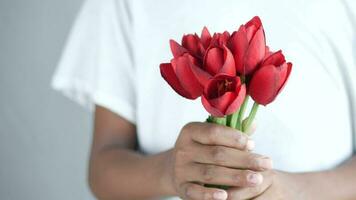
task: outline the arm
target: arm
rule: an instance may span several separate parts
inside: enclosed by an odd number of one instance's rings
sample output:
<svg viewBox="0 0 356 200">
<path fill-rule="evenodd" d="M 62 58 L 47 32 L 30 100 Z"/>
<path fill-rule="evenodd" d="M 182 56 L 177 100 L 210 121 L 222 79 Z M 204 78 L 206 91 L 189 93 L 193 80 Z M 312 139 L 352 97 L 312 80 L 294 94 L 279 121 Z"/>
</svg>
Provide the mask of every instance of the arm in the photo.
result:
<svg viewBox="0 0 356 200">
<path fill-rule="evenodd" d="M 326 171 L 321 172 L 309 173 L 305 173 L 297 175 L 298 178 L 305 186 L 306 193 L 310 194 L 308 199 L 323 199 L 327 200 L 330 199 L 349 200 L 356 199 L 356 155 L 342 165 L 334 169 Z"/>
<path fill-rule="evenodd" d="M 152 156 L 145 156 L 135 151 L 137 142 L 135 126 L 129 122 L 115 114 L 101 107 L 96 107 L 94 131 L 94 135 L 90 160 L 89 175 L 89 184 L 94 194 L 100 199 L 146 199 L 159 196 L 163 196 L 173 194 L 165 187 L 167 182 L 161 174 L 168 174 L 164 172 L 167 159 L 169 155 L 169 151 Z"/>
</svg>

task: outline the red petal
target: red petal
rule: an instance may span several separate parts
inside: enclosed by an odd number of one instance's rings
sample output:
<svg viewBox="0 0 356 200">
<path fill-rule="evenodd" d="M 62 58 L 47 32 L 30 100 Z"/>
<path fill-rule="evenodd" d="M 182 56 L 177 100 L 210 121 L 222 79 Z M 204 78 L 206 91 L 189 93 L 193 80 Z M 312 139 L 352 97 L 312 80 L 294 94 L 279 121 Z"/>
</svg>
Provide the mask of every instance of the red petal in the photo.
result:
<svg viewBox="0 0 356 200">
<path fill-rule="evenodd" d="M 203 94 L 203 96 L 201 98 L 202 103 L 204 107 L 212 116 L 219 117 L 224 117 L 224 114 L 219 110 L 210 105 L 210 103 L 206 98 Z"/>
<path fill-rule="evenodd" d="M 273 53 L 274 52 L 270 51 L 270 49 L 267 45 L 266 47 L 265 54 L 265 58 L 266 58 L 272 55 Z"/>
<path fill-rule="evenodd" d="M 268 66 L 264 66 L 255 72 L 250 82 L 249 91 L 249 93 L 253 100 L 260 104 L 265 105 L 266 105 L 272 102 L 275 98 L 279 89 L 278 84 L 280 80 L 279 73 L 275 66 L 273 65 L 266 65 Z"/>
<path fill-rule="evenodd" d="M 261 25 L 262 27 L 262 23 L 259 17 L 258 16 L 254 16 L 252 19 L 245 24 L 246 27 L 255 26 L 257 30 L 259 28 L 260 28 Z"/>
<path fill-rule="evenodd" d="M 265 41 L 265 37 L 263 29 L 262 30 L 262 26 L 256 33 L 251 42 L 247 51 L 245 61 L 245 74 L 248 74 L 255 70 L 255 69 L 257 66 L 263 59 L 265 55 L 265 48 L 266 46 Z"/>
<path fill-rule="evenodd" d="M 175 71 L 179 81 L 184 89 L 188 92 L 192 99 L 194 99 L 198 97 L 202 94 L 203 89 L 202 87 L 196 78 L 191 69 L 191 63 L 189 59 L 187 54 L 186 53 L 187 56 L 183 56 L 173 59 L 171 62 Z"/>
<path fill-rule="evenodd" d="M 210 48 L 207 52 L 205 56 L 204 62 L 204 66 L 207 72 L 208 72 L 212 75 L 213 75 L 217 74 L 224 63 L 224 53 L 222 49 L 215 47 L 214 48 Z"/>
<path fill-rule="evenodd" d="M 189 99 L 193 99 L 189 94 L 182 86 L 179 81 L 175 73 L 171 64 L 169 63 L 164 63 L 160 64 L 160 71 L 162 76 L 172 88 L 175 91 L 180 95 L 184 97 Z"/>
<path fill-rule="evenodd" d="M 287 81 L 290 75 L 292 68 L 292 63 L 286 63 L 281 66 L 281 73 L 280 78 L 279 89 L 277 93 L 278 95 L 281 92 L 286 84 Z"/>
<path fill-rule="evenodd" d="M 202 86 L 206 85 L 212 76 L 208 73 L 200 68 L 200 67 L 194 65 L 191 67 L 192 71 L 199 82 Z"/>
<path fill-rule="evenodd" d="M 210 79 L 209 83 L 205 86 L 203 95 L 202 100 L 204 106 L 208 112 L 215 116 L 219 116 L 221 117 L 225 115 L 230 114 L 236 111 L 240 106 L 245 96 L 246 91 L 245 86 L 241 87 L 241 82 L 239 77 L 234 76 L 230 76 L 226 74 L 218 74 L 212 79 Z M 217 89 L 218 91 L 220 86 L 217 85 L 217 81 L 222 81 L 225 80 L 233 81 L 235 85 L 232 87 L 235 88 L 231 91 L 227 91 L 222 94 L 218 94 Z"/>
<path fill-rule="evenodd" d="M 235 61 L 236 71 L 241 74 L 244 74 L 244 68 L 243 70 L 244 64 L 244 60 L 246 51 L 248 47 L 248 42 L 246 34 L 246 31 L 244 26 L 240 26 L 239 30 L 236 32 L 234 32 L 229 41 L 229 47 L 230 47 L 234 57 Z"/>
<path fill-rule="evenodd" d="M 278 51 L 272 54 L 266 58 L 265 59 L 262 63 L 262 66 L 267 65 L 272 65 L 270 64 L 277 66 L 279 66 L 283 64 L 284 62 L 285 64 L 285 58 L 281 50 Z"/>
<path fill-rule="evenodd" d="M 219 73 L 222 73 L 227 74 L 232 76 L 236 76 L 236 71 L 234 58 L 232 54 L 229 49 L 225 46 L 224 47 L 224 63 L 220 70 L 219 69 Z"/>
<path fill-rule="evenodd" d="M 230 33 L 228 31 L 224 31 L 220 38 L 219 39 L 219 45 L 221 46 L 226 45 L 230 37 Z"/>
<path fill-rule="evenodd" d="M 199 56 L 201 57 L 203 53 L 204 49 L 202 45 L 198 36 L 197 35 L 189 34 L 184 36 L 183 35 L 182 42 L 182 46 L 189 51 L 192 55 Z"/>
<path fill-rule="evenodd" d="M 243 102 L 245 98 L 246 94 L 246 87 L 244 84 L 237 87 L 236 88 L 236 93 L 237 95 L 235 99 L 230 105 L 227 109 L 225 113 L 225 115 L 229 115 L 236 112 L 239 109 Z"/>
<path fill-rule="evenodd" d="M 246 28 L 247 38 L 250 43 L 251 40 L 254 36 L 256 32 L 262 25 L 260 18 L 257 16 L 256 16 L 250 20 L 250 21 L 246 23 L 245 28 Z"/>
<path fill-rule="evenodd" d="M 183 54 L 188 52 L 185 48 L 180 45 L 175 41 L 174 40 L 170 40 L 170 45 L 171 51 L 173 55 L 174 58 L 176 58 L 183 55 Z"/>
<path fill-rule="evenodd" d="M 223 38 L 227 43 L 227 41 L 230 37 L 230 33 L 228 31 L 224 31 L 223 34 Z"/>
<path fill-rule="evenodd" d="M 226 111 L 230 105 L 235 99 L 237 95 L 236 94 L 235 92 L 226 92 L 225 94 L 217 98 L 212 99 L 208 100 L 211 106 L 215 108 L 225 115 L 226 115 Z"/>
<path fill-rule="evenodd" d="M 212 98 L 216 98 L 218 95 L 216 91 L 217 91 L 216 84 L 218 81 L 227 79 L 228 80 L 233 81 L 233 80 L 237 82 L 237 86 L 239 84 L 241 84 L 240 78 L 239 77 L 227 75 L 227 74 L 220 73 L 218 74 L 217 74 L 213 77 L 210 78 L 206 85 L 204 85 L 204 92 L 207 97 L 207 98 L 212 99 Z"/>
<path fill-rule="evenodd" d="M 213 37 L 211 41 L 210 47 L 217 47 L 221 46 L 226 45 L 230 37 L 230 33 L 226 31 L 222 32 L 224 33 L 214 33 Z"/>
<path fill-rule="evenodd" d="M 201 41 L 205 49 L 207 49 L 209 46 L 211 39 L 211 35 L 207 28 L 208 27 L 204 27 L 201 34 Z"/>
</svg>

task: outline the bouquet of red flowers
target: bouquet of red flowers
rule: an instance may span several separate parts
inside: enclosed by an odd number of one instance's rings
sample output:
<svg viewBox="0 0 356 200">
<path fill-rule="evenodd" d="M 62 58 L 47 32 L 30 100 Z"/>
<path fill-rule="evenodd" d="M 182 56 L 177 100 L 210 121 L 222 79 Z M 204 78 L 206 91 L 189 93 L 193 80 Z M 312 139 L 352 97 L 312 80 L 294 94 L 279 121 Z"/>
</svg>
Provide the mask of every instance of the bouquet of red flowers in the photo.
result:
<svg viewBox="0 0 356 200">
<path fill-rule="evenodd" d="M 176 92 L 182 96 L 189 99 L 195 99 L 200 97 L 204 107 L 210 114 L 206 122 L 215 123 L 231 127 L 244 132 L 248 131 L 255 117 L 257 111 L 260 104 L 265 106 L 273 101 L 283 88 L 290 74 L 292 67 L 292 63 L 286 61 L 282 51 L 271 52 L 266 44 L 265 33 L 260 18 L 256 16 L 231 34 L 226 31 L 222 33 L 214 33 L 213 37 L 205 26 L 200 37 L 196 34 L 188 34 L 183 36 L 181 44 L 179 44 L 173 40 L 169 40 L 173 58 L 169 63 L 162 63 L 160 66 L 161 75 Z M 245 114 L 250 96 L 254 102 L 249 114 L 245 118 Z"/>
</svg>

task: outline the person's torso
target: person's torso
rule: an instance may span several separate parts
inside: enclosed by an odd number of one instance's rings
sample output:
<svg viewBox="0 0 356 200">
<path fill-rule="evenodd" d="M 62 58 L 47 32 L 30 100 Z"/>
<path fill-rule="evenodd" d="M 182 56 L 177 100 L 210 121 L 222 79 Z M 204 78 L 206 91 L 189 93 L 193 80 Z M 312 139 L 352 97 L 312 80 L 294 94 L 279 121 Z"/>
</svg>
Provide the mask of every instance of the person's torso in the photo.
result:
<svg viewBox="0 0 356 200">
<path fill-rule="evenodd" d="M 253 136 L 256 143 L 256 152 L 269 156 L 274 160 L 274 164 L 277 169 L 299 172 L 324 169 L 337 165 L 352 154 L 352 124 L 350 116 L 350 90 L 356 91 L 354 80 L 346 80 L 343 72 L 356 74 L 352 61 L 337 57 L 338 53 L 348 58 L 352 58 L 351 51 L 351 25 L 347 23 L 347 16 L 344 5 L 337 0 L 293 1 L 272 0 L 268 1 L 259 0 L 245 1 L 228 0 L 222 1 L 218 0 L 146 1 L 135 1 L 132 5 L 136 73 L 137 121 L 138 135 L 140 147 L 144 152 L 151 154 L 172 148 L 183 125 L 191 121 L 203 121 L 209 116 L 202 106 L 199 99 L 192 101 L 183 98 L 174 92 L 162 78 L 159 71 L 159 63 L 170 61 L 171 57 L 168 40 L 172 38 L 179 42 L 184 33 L 200 33 L 203 26 L 207 26 L 211 32 L 227 30 L 231 32 L 237 29 L 244 22 L 256 15 L 260 16 L 264 25 L 267 41 L 272 50 L 282 49 L 288 60 L 294 63 L 294 67 L 289 82 L 277 100 L 270 105 L 260 108 L 257 117 L 257 130 Z"/>
</svg>

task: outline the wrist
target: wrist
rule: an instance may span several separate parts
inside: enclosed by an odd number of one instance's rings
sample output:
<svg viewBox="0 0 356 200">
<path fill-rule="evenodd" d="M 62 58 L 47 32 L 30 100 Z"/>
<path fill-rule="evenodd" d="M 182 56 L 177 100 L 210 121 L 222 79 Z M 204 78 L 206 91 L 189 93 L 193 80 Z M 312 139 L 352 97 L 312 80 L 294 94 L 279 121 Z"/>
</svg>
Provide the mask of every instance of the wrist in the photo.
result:
<svg viewBox="0 0 356 200">
<path fill-rule="evenodd" d="M 304 199 L 322 199 L 326 200 L 330 199 L 335 199 L 334 196 L 333 192 L 335 188 L 332 184 L 332 176 L 333 176 L 331 171 L 325 171 L 321 172 L 312 172 L 295 174 L 297 180 L 302 192 L 303 192 Z"/>
<path fill-rule="evenodd" d="M 162 168 L 158 170 L 158 174 L 159 186 L 162 190 L 165 196 L 177 196 L 176 191 L 173 184 L 172 172 L 173 170 L 172 165 L 172 161 L 173 151 L 172 149 L 162 153 L 161 167 Z"/>
</svg>

